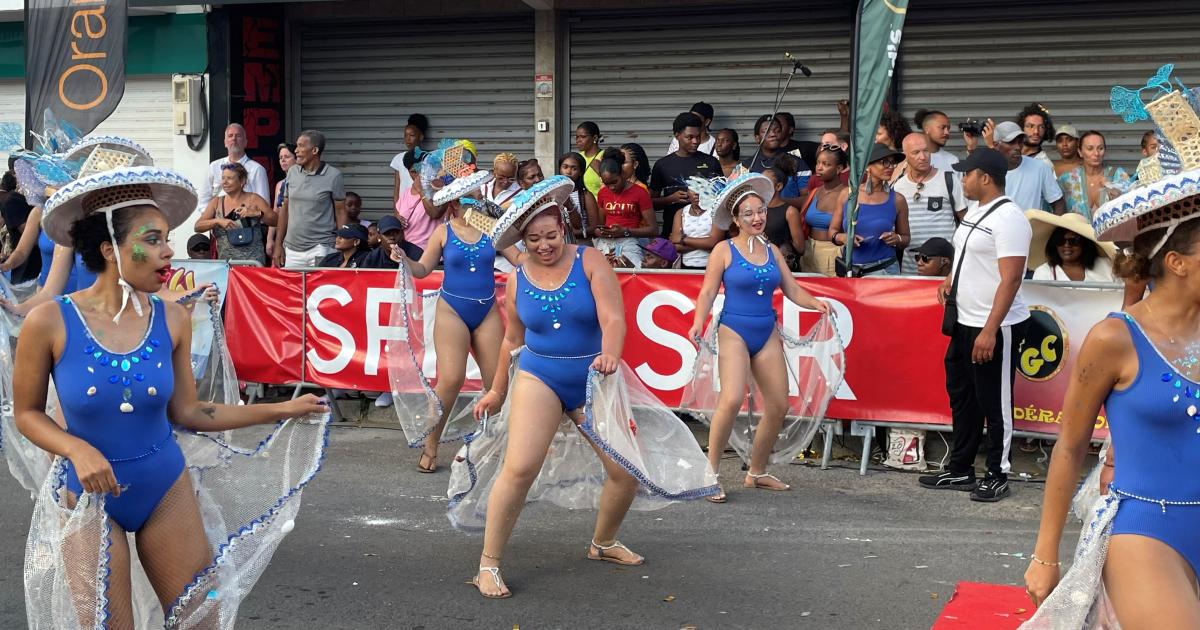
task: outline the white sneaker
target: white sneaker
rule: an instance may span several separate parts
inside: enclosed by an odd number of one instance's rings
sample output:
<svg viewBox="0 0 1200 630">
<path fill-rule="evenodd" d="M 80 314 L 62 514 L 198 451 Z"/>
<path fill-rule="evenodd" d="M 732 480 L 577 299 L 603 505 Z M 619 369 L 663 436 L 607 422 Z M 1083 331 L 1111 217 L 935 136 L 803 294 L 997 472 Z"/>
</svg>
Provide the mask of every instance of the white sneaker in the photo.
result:
<svg viewBox="0 0 1200 630">
<path fill-rule="evenodd" d="M 385 392 L 380 394 L 374 403 L 376 407 L 383 408 L 389 407 L 393 405 L 393 395 L 389 392 Z"/>
</svg>

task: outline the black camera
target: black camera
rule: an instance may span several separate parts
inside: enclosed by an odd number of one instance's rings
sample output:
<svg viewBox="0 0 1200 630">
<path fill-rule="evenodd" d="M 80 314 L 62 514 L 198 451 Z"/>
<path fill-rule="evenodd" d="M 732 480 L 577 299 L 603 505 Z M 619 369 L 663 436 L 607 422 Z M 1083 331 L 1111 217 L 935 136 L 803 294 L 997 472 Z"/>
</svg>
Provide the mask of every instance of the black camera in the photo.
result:
<svg viewBox="0 0 1200 630">
<path fill-rule="evenodd" d="M 959 123 L 958 127 L 960 131 L 975 136 L 982 136 L 985 121 L 969 118 L 964 122 Z"/>
</svg>

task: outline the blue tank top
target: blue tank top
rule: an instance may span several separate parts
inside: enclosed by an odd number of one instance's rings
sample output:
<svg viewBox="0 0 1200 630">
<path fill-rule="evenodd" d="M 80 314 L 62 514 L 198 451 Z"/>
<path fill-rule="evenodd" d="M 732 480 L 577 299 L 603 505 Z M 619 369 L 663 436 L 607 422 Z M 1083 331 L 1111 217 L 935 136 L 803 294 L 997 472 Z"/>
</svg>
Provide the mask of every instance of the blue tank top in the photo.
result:
<svg viewBox="0 0 1200 630">
<path fill-rule="evenodd" d="M 577 357 L 597 354 L 601 349 L 601 331 L 596 311 L 596 306 L 582 262 L 583 247 L 575 246 L 574 260 L 569 273 L 560 286 L 548 291 L 535 285 L 526 277 L 523 266 L 517 268 L 517 313 L 526 330 L 525 342 L 529 349 L 538 354 L 555 357 Z"/>
<path fill-rule="evenodd" d="M 52 373 L 69 433 L 86 441 L 111 461 L 138 457 L 154 450 L 173 434 L 166 410 L 173 391 L 172 344 L 166 318 L 165 306 L 157 296 L 150 296 L 151 314 L 148 328 L 141 342 L 130 352 L 118 353 L 108 350 L 91 334 L 71 297 L 59 297 L 58 301 L 66 330 L 66 340 L 61 357 L 53 368 Z"/>
<path fill-rule="evenodd" d="M 1133 318 L 1124 313 L 1112 313 L 1109 317 L 1125 320 L 1137 355 L 1138 371 L 1135 380 L 1124 390 L 1113 390 L 1106 399 L 1105 406 L 1113 442 L 1119 462 L 1115 469 L 1113 485 L 1122 491 L 1147 497 L 1171 500 L 1200 500 L 1200 432 L 1200 384 L 1183 377 L 1160 353 Z"/>
<path fill-rule="evenodd" d="M 95 282 L 95 275 L 85 269 L 80 254 L 75 254 L 68 278 L 62 292 L 64 295 L 88 288 Z M 38 238 L 38 247 L 42 262 L 42 266 L 37 285 L 42 288 L 45 284 L 52 265 L 55 244 L 42 230 Z M 78 287 L 82 272 L 83 281 L 87 283 Z"/>
<path fill-rule="evenodd" d="M 446 246 L 443 251 L 444 270 L 443 289 L 449 293 L 460 297 L 482 299 L 494 295 L 496 285 L 493 267 L 496 255 L 492 241 L 486 234 L 473 244 L 461 240 L 454 231 L 450 223 L 446 223 Z"/>
<path fill-rule="evenodd" d="M 895 248 L 885 243 L 879 238 L 883 233 L 895 231 L 896 216 L 895 191 L 890 191 L 887 200 L 880 204 L 860 204 L 855 234 L 863 237 L 863 244 L 855 247 L 852 254 L 852 262 L 856 264 L 867 264 L 883 260 L 889 257 L 895 258 Z M 849 212 L 847 207 L 844 213 L 843 230 L 849 230 Z"/>
<path fill-rule="evenodd" d="M 816 194 L 805 211 L 806 222 L 813 230 L 822 231 L 828 231 L 832 220 L 831 214 L 820 210 L 817 203 L 820 195 Z"/>
<path fill-rule="evenodd" d="M 730 239 L 727 244 L 731 252 L 731 262 L 724 270 L 722 276 L 725 297 L 723 311 L 745 315 L 774 315 L 772 299 L 775 289 L 780 285 L 782 276 L 769 245 L 765 245 L 768 256 L 766 262 L 761 265 L 755 265 L 745 258 Z"/>
</svg>

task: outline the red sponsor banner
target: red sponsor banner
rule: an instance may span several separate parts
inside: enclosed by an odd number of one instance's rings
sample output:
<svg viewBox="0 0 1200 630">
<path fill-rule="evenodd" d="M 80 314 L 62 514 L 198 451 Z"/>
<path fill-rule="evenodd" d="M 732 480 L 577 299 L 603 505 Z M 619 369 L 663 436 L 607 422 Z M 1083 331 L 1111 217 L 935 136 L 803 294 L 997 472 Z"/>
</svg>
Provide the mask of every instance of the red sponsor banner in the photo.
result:
<svg viewBox="0 0 1200 630">
<path fill-rule="evenodd" d="M 407 333 L 389 326 L 391 308 L 401 297 L 394 289 L 395 271 L 333 269 L 307 272 L 237 267 L 231 270 L 227 317 L 230 349 L 240 376 L 246 380 L 273 383 L 305 381 L 327 387 L 381 391 L 389 389 L 383 352 L 384 343 Z M 948 339 L 940 334 L 941 308 L 935 300 L 936 281 L 918 278 L 873 278 L 853 279 L 800 277 L 802 286 L 833 304 L 840 339 L 845 348 L 847 373 L 827 414 L 833 418 L 888 422 L 951 424 L 943 364 Z M 624 359 L 642 381 L 669 406 L 677 406 L 684 386 L 689 382 L 696 349 L 687 337 L 702 279 L 699 273 L 619 273 L 627 325 Z M 1119 291 L 1093 291 L 1086 300 L 1061 287 L 1039 287 L 1035 294 L 1054 305 L 1043 309 L 1058 313 L 1039 326 L 1018 357 L 1015 429 L 1055 434 L 1070 368 L 1069 357 L 1092 324 L 1104 316 L 1106 300 L 1120 301 Z M 809 329 L 818 315 L 795 305 L 777 293 L 775 299 L 782 326 L 796 333 Z M 436 379 L 430 330 L 426 330 L 425 374 Z M 417 290 L 434 291 L 440 284 L 439 273 L 417 281 Z M 1079 304 L 1068 317 L 1062 316 L 1062 304 Z M 426 302 L 427 325 L 433 320 L 432 302 Z M 468 379 L 478 375 L 474 363 L 469 365 Z M 720 310 L 724 296 L 718 296 L 713 312 Z"/>
</svg>

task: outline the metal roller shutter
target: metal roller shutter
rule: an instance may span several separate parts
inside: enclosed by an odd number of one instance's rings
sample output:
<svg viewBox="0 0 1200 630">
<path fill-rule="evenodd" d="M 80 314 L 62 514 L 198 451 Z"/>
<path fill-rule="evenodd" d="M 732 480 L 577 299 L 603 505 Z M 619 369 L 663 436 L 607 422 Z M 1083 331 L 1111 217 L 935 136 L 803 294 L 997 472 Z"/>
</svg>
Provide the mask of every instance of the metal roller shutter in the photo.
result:
<svg viewBox="0 0 1200 630">
<path fill-rule="evenodd" d="M 598 123 L 610 146 L 632 141 L 642 144 L 652 161 L 665 153 L 671 140 L 671 124 L 675 116 L 701 100 L 713 105 L 716 114 L 712 129 L 732 127 L 740 134 L 744 159 L 753 153 L 753 123 L 759 115 L 772 112 L 778 88 L 784 51 L 790 52 L 814 71 L 812 77 L 796 76 L 780 108 L 797 117 L 797 138 L 817 140 L 821 129 L 838 126 L 836 101 L 848 94 L 853 3 L 835 0 L 805 3 L 805 7 L 768 5 L 645 12 L 577 13 L 569 17 L 569 124 L 563 125 L 565 147 L 573 147 L 573 128 L 587 119 Z"/>
<path fill-rule="evenodd" d="M 1054 124 L 1071 123 L 1081 132 L 1096 128 L 1107 137 L 1107 160 L 1131 169 L 1140 160 L 1140 135 L 1153 127 L 1150 122 L 1127 125 L 1109 109 L 1109 91 L 1113 85 L 1141 86 L 1162 63 L 1175 62 L 1177 76 L 1190 86 L 1200 84 L 1200 56 L 1196 51 L 1196 33 L 1200 31 L 1200 4 L 1158 0 L 1133 3 L 1104 0 L 1084 2 L 1034 2 L 1023 0 L 1002 3 L 953 0 L 922 0 L 910 4 L 899 58 L 900 110 L 908 116 L 921 106 L 944 110 L 956 124 L 967 117 L 1011 120 L 1027 104 L 1037 101 L 1049 108 Z M 965 150 L 956 128 L 949 148 L 961 156 Z M 1058 158 L 1051 142 L 1045 146 L 1051 157 Z"/>
<path fill-rule="evenodd" d="M 168 168 L 173 168 L 173 141 L 171 76 L 127 76 L 124 95 L 118 107 L 110 117 L 98 126 L 94 133 L 124 136 L 134 140 L 148 149 L 158 165 Z M 24 85 L 21 80 L 0 81 L 0 122 L 11 122 L 24 123 Z"/>
<path fill-rule="evenodd" d="M 403 131 L 409 113 L 423 112 L 432 123 L 425 145 L 432 149 L 440 138 L 466 138 L 476 142 L 482 163 L 489 165 L 496 152 L 512 151 L 523 159 L 533 156 L 533 19 L 529 17 L 480 18 L 476 24 L 452 20 L 414 24 L 412 20 L 307 24 L 301 26 L 300 127 L 321 130 L 326 136 L 329 161 L 344 172 L 347 187 L 364 197 L 365 216 L 378 216 L 391 206 L 393 175 L 388 163 L 403 147 Z"/>
</svg>

